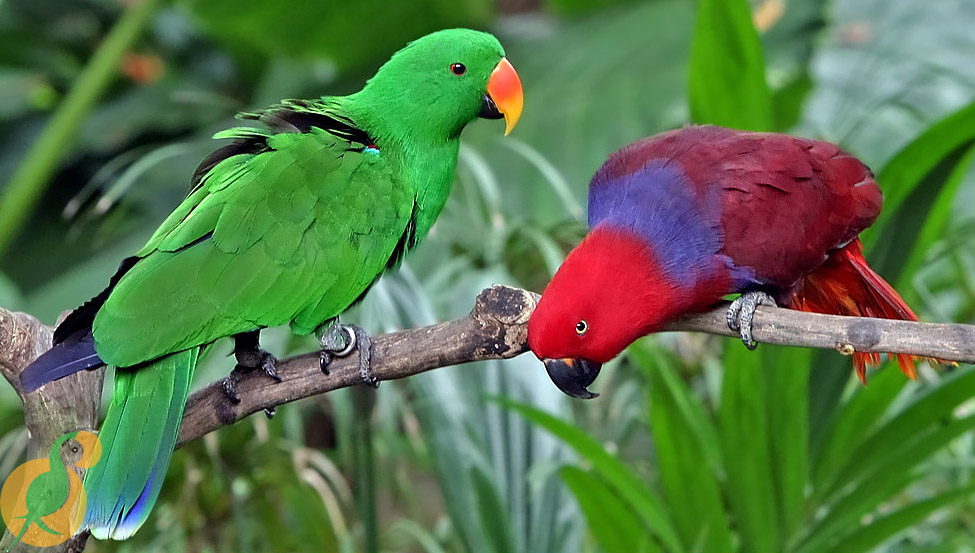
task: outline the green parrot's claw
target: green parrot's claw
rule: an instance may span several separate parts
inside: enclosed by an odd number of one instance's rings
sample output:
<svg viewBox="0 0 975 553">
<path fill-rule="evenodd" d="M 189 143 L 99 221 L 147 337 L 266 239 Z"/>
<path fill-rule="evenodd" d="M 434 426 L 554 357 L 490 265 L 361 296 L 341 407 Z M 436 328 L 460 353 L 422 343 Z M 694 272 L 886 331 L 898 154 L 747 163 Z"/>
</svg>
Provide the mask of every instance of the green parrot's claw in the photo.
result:
<svg viewBox="0 0 975 553">
<path fill-rule="evenodd" d="M 377 389 L 380 381 L 371 374 L 371 367 L 372 344 L 371 339 L 363 329 L 356 325 L 336 325 L 324 333 L 321 339 L 322 348 L 320 360 L 320 367 L 323 373 L 329 374 L 328 366 L 335 357 L 348 357 L 354 350 L 359 352 L 359 368 L 360 376 L 365 384 Z M 341 342 L 338 341 L 337 336 L 341 337 Z"/>
<path fill-rule="evenodd" d="M 347 356 L 354 349 L 356 341 L 355 333 L 351 331 L 348 327 L 338 324 L 335 319 L 324 326 L 324 330 L 319 338 L 321 348 L 320 357 L 320 370 L 327 375 L 329 374 L 329 366 L 334 358 Z"/>
<path fill-rule="evenodd" d="M 223 381 L 223 390 L 232 404 L 239 404 L 241 400 L 237 393 L 237 388 L 244 374 L 259 368 L 276 382 L 282 381 L 276 370 L 277 359 L 271 354 L 259 346 L 259 330 L 239 334 L 234 336 L 235 342 L 234 355 L 238 363 L 233 370 Z M 274 408 L 265 409 L 266 414 L 270 419 L 274 414 Z"/>
<path fill-rule="evenodd" d="M 230 402 L 235 405 L 240 403 L 241 401 L 237 393 L 237 386 L 240 380 L 240 377 L 235 368 L 222 382 L 222 386 L 225 394 Z"/>
<path fill-rule="evenodd" d="M 368 334 L 359 326 L 351 325 L 352 335 L 356 336 L 357 349 L 359 353 L 359 373 L 364 383 L 373 388 L 379 388 L 380 381 L 371 373 L 372 341 Z"/>
<path fill-rule="evenodd" d="M 748 350 L 754 350 L 758 344 L 753 339 L 752 334 L 753 318 L 758 305 L 777 306 L 773 297 L 762 291 L 751 291 L 742 294 L 732 302 L 726 314 L 727 324 L 730 329 L 739 332 L 742 341 Z"/>
</svg>

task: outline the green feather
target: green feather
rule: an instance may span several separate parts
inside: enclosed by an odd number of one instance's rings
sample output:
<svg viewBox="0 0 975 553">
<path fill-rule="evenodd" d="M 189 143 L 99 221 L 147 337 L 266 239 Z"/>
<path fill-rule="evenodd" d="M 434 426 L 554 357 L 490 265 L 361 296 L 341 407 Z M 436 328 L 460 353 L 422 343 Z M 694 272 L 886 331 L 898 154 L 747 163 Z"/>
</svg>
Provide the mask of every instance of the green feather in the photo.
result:
<svg viewBox="0 0 975 553">
<path fill-rule="evenodd" d="M 137 530 L 145 520 L 158 495 L 173 452 L 190 382 L 197 362 L 199 350 L 193 349 L 165 357 L 135 370 L 118 370 L 112 403 L 99 433 L 103 456 L 86 474 L 84 482 L 88 505 L 84 527 L 90 527 L 94 536 L 100 539 L 125 539 Z"/>
</svg>

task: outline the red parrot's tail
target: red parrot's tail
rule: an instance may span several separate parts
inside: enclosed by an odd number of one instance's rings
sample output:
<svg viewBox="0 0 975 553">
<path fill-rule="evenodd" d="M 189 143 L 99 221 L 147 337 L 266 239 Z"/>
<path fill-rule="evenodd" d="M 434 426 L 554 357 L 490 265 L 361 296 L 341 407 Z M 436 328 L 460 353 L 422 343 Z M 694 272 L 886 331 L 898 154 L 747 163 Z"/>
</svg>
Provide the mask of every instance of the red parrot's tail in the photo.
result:
<svg viewBox="0 0 975 553">
<path fill-rule="evenodd" d="M 893 288 L 868 266 L 862 254 L 862 247 L 859 239 L 855 239 L 846 246 L 830 255 L 823 265 L 805 277 L 801 289 L 791 297 L 791 308 L 803 311 L 838 315 L 918 321 L 917 317 Z M 853 353 L 853 359 L 858 378 L 866 385 L 866 365 L 879 365 L 880 353 Z M 916 379 L 916 362 L 921 358 L 904 354 L 889 354 L 896 358 L 902 372 L 912 379 Z"/>
</svg>

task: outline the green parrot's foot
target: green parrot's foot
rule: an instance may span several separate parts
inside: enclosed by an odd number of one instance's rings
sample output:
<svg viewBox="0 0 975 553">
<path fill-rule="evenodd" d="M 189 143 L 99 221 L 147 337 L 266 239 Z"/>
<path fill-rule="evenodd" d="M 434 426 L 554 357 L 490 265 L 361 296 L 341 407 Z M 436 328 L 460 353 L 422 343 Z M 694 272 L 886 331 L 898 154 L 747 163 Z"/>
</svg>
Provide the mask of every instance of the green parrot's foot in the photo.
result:
<svg viewBox="0 0 975 553">
<path fill-rule="evenodd" d="M 320 358 L 320 368 L 323 373 L 329 375 L 329 366 L 334 358 L 348 356 L 355 348 L 357 340 L 354 330 L 348 326 L 341 325 L 334 321 L 326 326 L 324 331 L 319 339 L 321 347 Z"/>
<path fill-rule="evenodd" d="M 240 399 L 237 393 L 237 388 L 244 375 L 259 368 L 276 382 L 282 381 L 276 370 L 277 359 L 271 354 L 259 346 L 259 330 L 234 335 L 235 343 L 234 355 L 238 363 L 231 373 L 224 379 L 223 384 L 224 391 L 231 403 L 240 404 Z M 270 418 L 276 413 L 274 408 L 264 409 L 266 415 Z"/>
<path fill-rule="evenodd" d="M 348 356 L 354 351 L 358 351 L 360 376 L 365 384 L 377 389 L 380 381 L 372 375 L 371 368 L 372 342 L 368 334 L 360 327 L 356 325 L 334 325 L 324 333 L 321 339 L 322 348 L 320 360 L 320 367 L 323 373 L 329 374 L 328 367 L 334 358 Z"/>
<path fill-rule="evenodd" d="M 277 382 L 282 382 L 276 371 L 277 359 L 271 354 L 260 347 L 259 340 L 259 330 L 234 335 L 235 344 L 234 353 L 237 363 L 235 368 L 247 372 L 260 368 L 270 377 Z"/>
<path fill-rule="evenodd" d="M 360 327 L 352 325 L 353 333 L 356 338 L 357 344 L 356 348 L 359 354 L 359 371 L 360 377 L 365 384 L 373 388 L 379 388 L 380 381 L 371 372 L 372 341 L 368 334 Z"/>
<path fill-rule="evenodd" d="M 767 293 L 763 291 L 750 291 L 741 295 L 732 302 L 726 314 L 727 323 L 729 328 L 740 333 L 741 340 L 749 350 L 754 350 L 758 345 L 752 337 L 753 318 L 758 305 L 777 306 L 775 300 Z"/>
</svg>

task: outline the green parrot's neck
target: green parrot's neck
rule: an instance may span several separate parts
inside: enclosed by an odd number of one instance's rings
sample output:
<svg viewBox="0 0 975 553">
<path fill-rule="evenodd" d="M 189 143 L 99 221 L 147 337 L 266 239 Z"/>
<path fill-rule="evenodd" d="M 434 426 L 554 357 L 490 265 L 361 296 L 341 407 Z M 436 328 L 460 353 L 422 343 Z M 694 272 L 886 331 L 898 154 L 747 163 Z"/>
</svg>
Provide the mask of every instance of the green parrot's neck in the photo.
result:
<svg viewBox="0 0 975 553">
<path fill-rule="evenodd" d="M 375 141 L 381 155 L 398 167 L 405 180 L 414 187 L 418 209 L 417 218 L 417 240 L 424 238 L 444 205 L 449 194 L 456 168 L 462 125 L 454 130 L 420 116 L 421 111 L 405 106 L 396 106 L 395 101 L 382 103 L 374 101 L 370 94 L 371 90 L 367 88 L 360 92 L 344 98 L 342 104 L 343 111 L 347 112 L 358 127 L 367 132 Z"/>
</svg>

